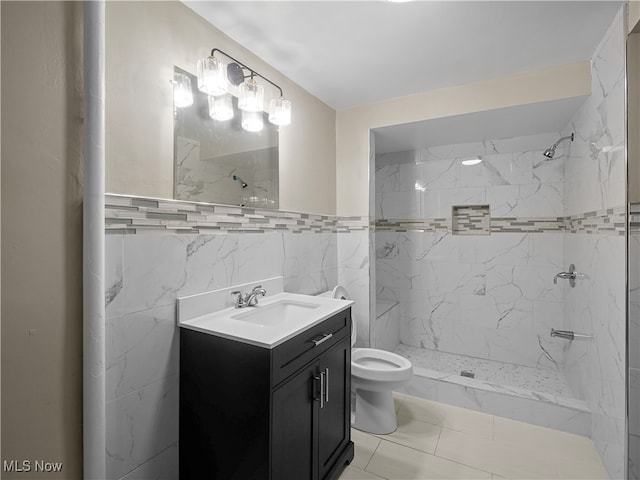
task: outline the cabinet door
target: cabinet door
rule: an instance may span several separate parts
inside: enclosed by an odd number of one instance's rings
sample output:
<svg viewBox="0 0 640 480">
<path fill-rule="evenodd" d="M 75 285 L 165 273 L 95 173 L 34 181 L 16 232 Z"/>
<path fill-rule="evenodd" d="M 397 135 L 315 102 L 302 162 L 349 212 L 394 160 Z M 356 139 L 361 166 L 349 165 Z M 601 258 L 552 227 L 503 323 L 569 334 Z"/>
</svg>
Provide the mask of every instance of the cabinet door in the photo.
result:
<svg viewBox="0 0 640 480">
<path fill-rule="evenodd" d="M 317 411 L 314 407 L 314 397 L 319 396 L 319 385 L 315 378 L 319 367 L 317 362 L 306 367 L 273 392 L 272 419 L 272 480 L 316 480 L 317 470 L 317 460 L 314 453 L 317 449 Z"/>
<path fill-rule="evenodd" d="M 351 348 L 350 337 L 348 336 L 320 356 L 319 363 L 320 372 L 324 372 L 325 394 L 322 404 L 322 408 L 318 408 L 319 416 L 319 443 L 318 447 L 319 465 L 319 478 L 324 479 L 329 471 L 340 456 L 350 440 L 350 382 Z"/>
</svg>

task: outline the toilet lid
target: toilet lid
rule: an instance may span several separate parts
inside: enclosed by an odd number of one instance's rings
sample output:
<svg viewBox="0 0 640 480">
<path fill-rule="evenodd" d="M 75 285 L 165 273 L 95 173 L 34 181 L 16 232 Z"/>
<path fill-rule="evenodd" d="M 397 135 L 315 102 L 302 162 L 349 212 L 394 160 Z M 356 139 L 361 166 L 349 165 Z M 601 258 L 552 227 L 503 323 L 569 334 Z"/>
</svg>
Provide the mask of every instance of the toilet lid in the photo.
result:
<svg viewBox="0 0 640 480">
<path fill-rule="evenodd" d="M 332 292 L 332 298 L 336 299 L 347 300 L 352 300 L 347 290 L 341 285 L 337 285 Z M 352 348 L 356 341 L 357 332 L 356 325 L 356 320 L 354 316 L 352 310 L 352 323 L 351 344 Z"/>
</svg>

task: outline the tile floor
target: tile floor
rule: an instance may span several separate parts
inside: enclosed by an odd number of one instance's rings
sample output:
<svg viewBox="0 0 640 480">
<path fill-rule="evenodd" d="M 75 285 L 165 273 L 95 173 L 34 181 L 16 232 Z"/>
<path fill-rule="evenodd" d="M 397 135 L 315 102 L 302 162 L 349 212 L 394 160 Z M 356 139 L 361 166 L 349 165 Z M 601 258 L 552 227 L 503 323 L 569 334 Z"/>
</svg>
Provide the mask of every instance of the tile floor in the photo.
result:
<svg viewBox="0 0 640 480">
<path fill-rule="evenodd" d="M 352 439 L 355 444 L 355 458 L 342 475 L 339 480 L 454 479 L 545 479 L 549 480 L 572 479 L 609 479 L 590 439 L 588 438 L 440 403 L 394 393 L 398 419 L 398 430 L 391 435 L 377 436 L 352 429 Z"/>
</svg>

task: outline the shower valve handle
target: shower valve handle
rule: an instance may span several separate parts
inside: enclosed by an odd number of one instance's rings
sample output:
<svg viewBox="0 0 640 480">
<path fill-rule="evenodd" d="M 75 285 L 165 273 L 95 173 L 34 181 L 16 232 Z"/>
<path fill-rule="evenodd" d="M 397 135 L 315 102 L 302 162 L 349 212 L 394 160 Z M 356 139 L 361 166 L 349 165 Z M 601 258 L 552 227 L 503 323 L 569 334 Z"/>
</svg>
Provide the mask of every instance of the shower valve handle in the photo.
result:
<svg viewBox="0 0 640 480">
<path fill-rule="evenodd" d="M 563 272 L 556 274 L 556 275 L 554 279 L 554 284 L 557 284 L 557 280 L 558 278 L 565 279 L 570 279 L 568 280 L 574 279 L 574 281 L 577 276 L 578 275 L 574 272 Z"/>
<path fill-rule="evenodd" d="M 577 278 L 582 278 L 584 275 L 577 273 L 575 269 L 575 265 L 571 264 L 568 272 L 561 272 L 555 275 L 553 282 L 554 284 L 558 284 L 557 283 L 558 278 L 569 280 L 569 283 L 572 288 L 575 287 L 575 282 Z"/>
</svg>

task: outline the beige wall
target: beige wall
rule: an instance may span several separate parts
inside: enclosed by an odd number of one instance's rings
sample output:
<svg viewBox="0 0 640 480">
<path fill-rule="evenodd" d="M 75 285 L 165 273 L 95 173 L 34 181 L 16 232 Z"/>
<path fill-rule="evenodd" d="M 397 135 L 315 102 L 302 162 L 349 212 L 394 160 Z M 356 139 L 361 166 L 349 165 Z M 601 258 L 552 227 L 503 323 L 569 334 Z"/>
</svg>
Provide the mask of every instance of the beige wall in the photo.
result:
<svg viewBox="0 0 640 480">
<path fill-rule="evenodd" d="M 1 1 L 2 63 L 2 178 L 1 190 L 2 250 L 1 360 L 2 380 L 2 460 L 42 460 L 65 463 L 60 474 L 24 473 L 3 473 L 2 478 L 82 478 L 82 267 L 81 72 L 81 5 L 68 2 L 9 2 Z"/>
<path fill-rule="evenodd" d="M 336 158 L 337 164 L 337 215 L 369 215 L 368 185 L 369 179 L 369 131 L 373 128 L 481 111 L 585 95 L 589 95 L 591 82 L 590 61 L 576 63 L 460 86 L 450 87 L 337 112 Z"/>
<path fill-rule="evenodd" d="M 172 81 L 174 65 L 194 73 L 197 60 L 208 55 L 213 47 L 222 49 L 279 84 L 293 103 L 292 124 L 280 130 L 280 209 L 326 214 L 335 214 L 335 111 L 299 87 L 223 34 L 179 2 L 107 2 L 106 163 L 106 190 L 112 193 L 133 194 L 169 198 L 173 196 L 173 132 Z"/>
<path fill-rule="evenodd" d="M 630 0 L 628 8 L 628 32 L 635 31 L 637 34 L 640 27 L 640 0 Z"/>
</svg>

